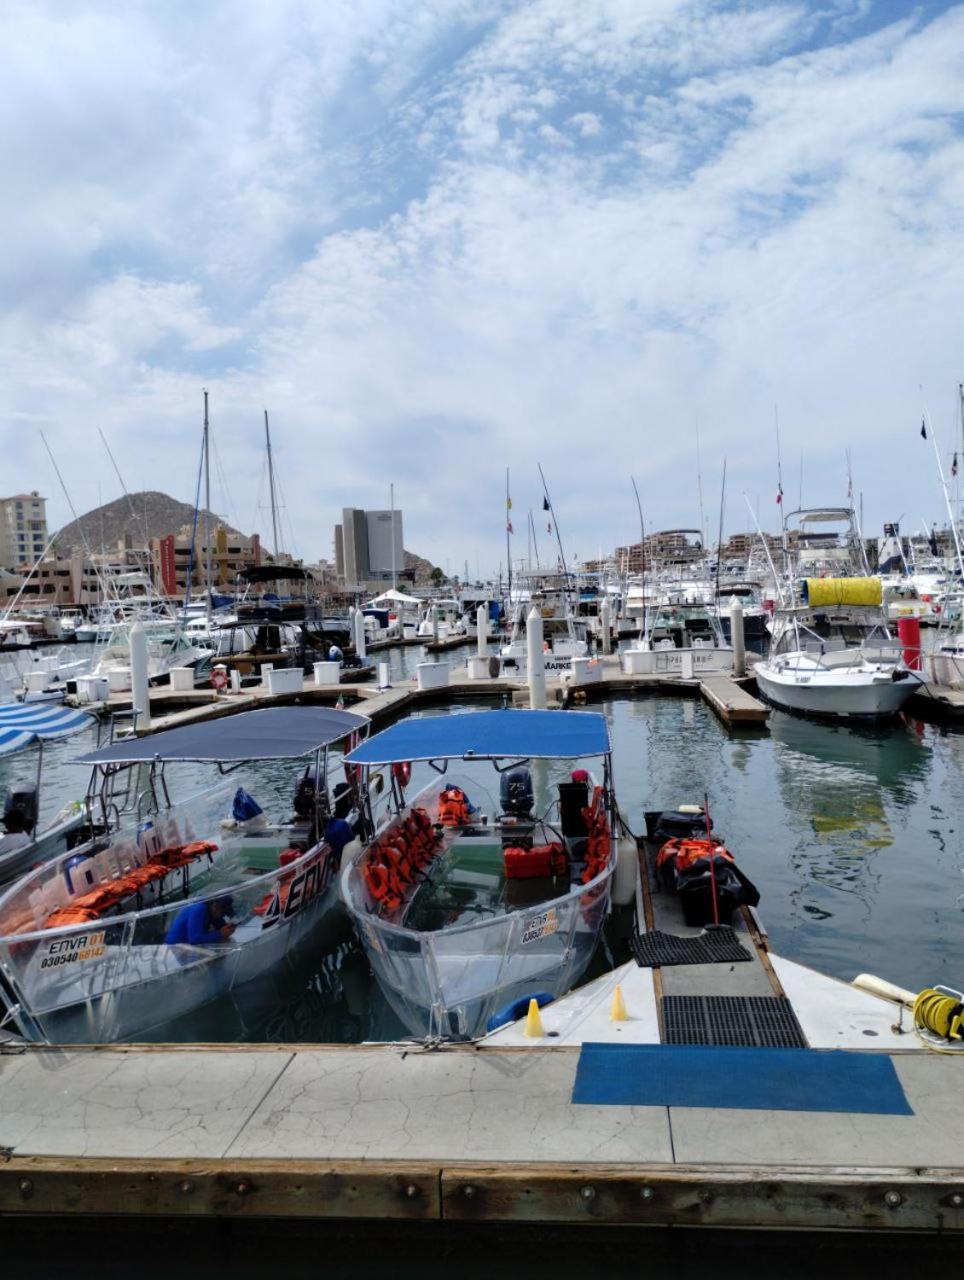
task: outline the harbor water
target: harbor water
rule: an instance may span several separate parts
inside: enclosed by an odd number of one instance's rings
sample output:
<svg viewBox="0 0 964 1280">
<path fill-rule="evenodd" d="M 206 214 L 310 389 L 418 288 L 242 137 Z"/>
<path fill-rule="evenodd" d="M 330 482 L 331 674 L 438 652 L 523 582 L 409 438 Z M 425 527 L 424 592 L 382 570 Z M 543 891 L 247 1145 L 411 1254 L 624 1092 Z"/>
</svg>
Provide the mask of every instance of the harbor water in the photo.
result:
<svg viewBox="0 0 964 1280">
<path fill-rule="evenodd" d="M 715 828 L 762 893 L 760 912 L 774 951 L 845 980 L 865 970 L 914 989 L 941 982 L 959 988 L 964 976 L 964 852 L 959 830 L 964 804 L 964 736 L 904 719 L 876 728 L 822 725 L 774 711 L 769 733 L 730 737 L 701 702 L 649 695 L 594 704 L 609 718 L 613 742 L 616 791 L 622 812 L 634 832 L 643 829 L 643 811 L 709 801 Z M 301 973 L 286 972 L 202 1010 L 159 1037 L 182 1040 L 351 1041 L 392 1038 L 403 1033 L 371 982 L 366 963 L 347 926 L 340 946 Z M 82 796 L 88 773 L 70 762 L 96 745 L 93 732 L 48 745 L 44 752 L 42 815 L 49 821 L 64 803 Z M 255 764 L 236 775 L 270 812 L 290 807 L 295 770 Z M 182 764 L 168 770 L 173 795 L 188 794 L 214 780 L 212 769 Z M 33 751 L 0 762 L 0 796 L 14 783 L 34 780 L 37 761 Z M 594 973 L 619 958 L 604 950 L 597 958 Z M 417 713 L 432 715 L 468 709 L 463 703 Z M 415 769 L 411 790 L 430 777 Z M 416 659 L 420 649 L 399 651 Z"/>
</svg>

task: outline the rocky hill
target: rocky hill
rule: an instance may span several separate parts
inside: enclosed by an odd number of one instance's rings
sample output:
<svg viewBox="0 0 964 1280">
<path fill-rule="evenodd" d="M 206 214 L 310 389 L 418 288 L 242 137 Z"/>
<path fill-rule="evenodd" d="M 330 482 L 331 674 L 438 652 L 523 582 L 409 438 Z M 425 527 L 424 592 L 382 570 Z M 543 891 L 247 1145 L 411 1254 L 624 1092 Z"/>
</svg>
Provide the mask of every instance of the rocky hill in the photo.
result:
<svg viewBox="0 0 964 1280">
<path fill-rule="evenodd" d="M 83 549 L 85 540 L 95 553 L 104 548 L 111 550 L 129 533 L 135 546 L 145 546 L 151 538 L 190 532 L 194 519 L 193 505 L 178 501 L 163 493 L 148 491 L 125 496 L 91 511 L 63 528 L 58 535 L 56 547 L 59 555 L 68 555 L 73 548 Z M 223 523 L 222 517 L 210 512 L 211 529 Z M 205 514 L 203 510 L 199 516 L 199 528 L 204 529 Z M 239 531 L 225 525 L 229 534 L 240 536 Z"/>
<path fill-rule="evenodd" d="M 431 583 L 434 566 L 429 561 L 406 550 L 404 554 L 404 570 L 415 574 L 414 581 L 415 585 L 427 585 Z"/>
</svg>

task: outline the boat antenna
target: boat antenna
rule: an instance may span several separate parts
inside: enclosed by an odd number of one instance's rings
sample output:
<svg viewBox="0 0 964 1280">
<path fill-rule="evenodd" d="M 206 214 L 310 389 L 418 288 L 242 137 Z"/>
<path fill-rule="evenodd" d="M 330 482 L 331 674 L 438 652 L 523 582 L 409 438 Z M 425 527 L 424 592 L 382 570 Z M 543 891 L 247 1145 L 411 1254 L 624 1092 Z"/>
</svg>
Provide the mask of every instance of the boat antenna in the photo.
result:
<svg viewBox="0 0 964 1280">
<path fill-rule="evenodd" d="M 700 537 L 705 549 L 706 537 L 706 524 L 705 520 L 701 465 L 699 418 L 697 413 L 695 426 L 697 465 L 698 496 L 700 519 Z"/>
<path fill-rule="evenodd" d="M 935 458 L 949 520 L 958 562 L 958 570 L 964 577 L 964 557 L 961 546 L 958 529 L 954 519 L 949 493 L 941 461 L 935 433 L 932 427 L 925 433 L 930 435 L 933 446 Z M 925 406 L 923 413 L 923 421 L 922 428 L 930 425 L 930 416 Z"/>
<path fill-rule="evenodd" d="M 211 508 L 210 475 L 208 391 L 203 389 L 204 412 L 203 433 L 203 457 L 205 481 L 205 509 L 204 516 L 205 538 L 206 619 L 209 625 L 211 621 L 212 585 Z"/>
<path fill-rule="evenodd" d="M 541 563 L 538 548 L 538 544 L 533 512 L 529 510 L 529 522 L 533 549 L 535 554 L 537 571 L 541 571 Z"/>
<path fill-rule="evenodd" d="M 147 542 L 147 529 L 144 514 L 138 514 L 134 506 L 132 497 L 126 486 L 118 465 L 102 429 L 98 426 L 98 432 L 121 487 L 123 493 L 127 500 L 132 520 L 142 524 L 145 542 Z"/>
<path fill-rule="evenodd" d="M 544 491 L 544 508 L 550 517 L 555 529 L 560 560 L 565 578 L 567 597 L 569 593 L 569 573 L 566 563 L 558 521 L 556 517 L 541 464 L 537 462 L 538 468 Z"/>
<path fill-rule="evenodd" d="M 727 460 L 724 456 L 723 465 L 718 536 L 715 592 L 717 615 L 719 611 L 719 593 L 720 573 L 722 557 L 722 540 L 725 506 Z"/>
<path fill-rule="evenodd" d="M 279 546 L 277 520 L 277 505 L 268 412 L 265 408 L 264 415 L 269 486 L 274 553 L 276 563 L 279 555 Z M 205 405 L 207 398 L 207 393 L 205 393 Z"/>
<path fill-rule="evenodd" d="M 859 547 L 860 562 L 866 575 L 870 576 L 870 568 L 867 556 L 862 527 L 862 521 L 858 516 L 853 500 L 853 489 L 851 452 L 848 447 L 845 452 L 847 464 L 848 488 L 848 500 L 850 505 L 851 517 L 856 529 Z"/>
<path fill-rule="evenodd" d="M 201 456 L 198 467 L 195 490 L 195 498 L 191 537 L 191 543 L 186 578 L 183 608 L 183 620 L 187 622 L 187 613 L 190 602 L 195 562 L 195 553 L 200 504 L 200 495 L 201 483 L 204 461 L 204 443 L 202 439 Z"/>
<path fill-rule="evenodd" d="M 642 507 L 638 489 L 634 476 L 630 476 L 635 498 L 640 524 L 641 580 L 643 603 L 643 627 L 642 631 L 643 639 L 647 638 L 648 628 L 648 617 L 646 583 L 645 527 Z M 628 558 L 627 560 L 627 575 L 628 573 Z"/>
<path fill-rule="evenodd" d="M 771 555 L 769 546 L 764 535 L 757 516 L 745 492 L 744 498 L 749 512 L 753 520 L 771 571 L 778 597 L 779 605 L 783 605 L 783 596 L 782 587 Z"/>
<path fill-rule="evenodd" d="M 513 531 L 511 517 L 512 500 L 510 494 L 510 471 L 507 466 L 506 471 L 506 553 L 507 575 L 507 599 L 509 608 L 511 609 L 511 593 L 512 585 L 511 552 L 510 538 Z"/>
</svg>

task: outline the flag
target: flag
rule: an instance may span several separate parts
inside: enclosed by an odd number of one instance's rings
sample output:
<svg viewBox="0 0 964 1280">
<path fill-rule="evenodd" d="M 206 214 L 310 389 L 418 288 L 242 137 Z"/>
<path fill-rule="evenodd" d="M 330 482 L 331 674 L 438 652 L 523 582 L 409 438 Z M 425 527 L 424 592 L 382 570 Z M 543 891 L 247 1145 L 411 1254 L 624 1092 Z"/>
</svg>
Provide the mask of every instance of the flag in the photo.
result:
<svg viewBox="0 0 964 1280">
<path fill-rule="evenodd" d="M 543 502 L 543 511 L 547 512 L 551 510 L 551 507 L 549 502 L 548 497 L 544 497 Z"/>
<path fill-rule="evenodd" d="M 512 535 L 514 531 L 511 519 L 507 521 L 506 529 L 508 534 Z"/>
<path fill-rule="evenodd" d="M 511 497 L 507 495 L 506 504 L 507 510 L 511 510 L 512 506 L 512 502 Z"/>
<path fill-rule="evenodd" d="M 776 498 L 776 502 L 778 505 L 782 504 L 783 496 L 782 483 L 778 483 L 778 492 Z"/>
<path fill-rule="evenodd" d="M 547 521 L 547 533 L 551 534 L 552 532 L 552 525 L 550 520 L 548 523 Z"/>
<path fill-rule="evenodd" d="M 951 476 L 956 477 L 958 470 L 958 457 L 957 452 L 954 452 L 951 468 Z"/>
<path fill-rule="evenodd" d="M 926 440 L 927 436 L 926 427 L 924 419 L 922 419 L 920 434 L 922 438 Z"/>
</svg>

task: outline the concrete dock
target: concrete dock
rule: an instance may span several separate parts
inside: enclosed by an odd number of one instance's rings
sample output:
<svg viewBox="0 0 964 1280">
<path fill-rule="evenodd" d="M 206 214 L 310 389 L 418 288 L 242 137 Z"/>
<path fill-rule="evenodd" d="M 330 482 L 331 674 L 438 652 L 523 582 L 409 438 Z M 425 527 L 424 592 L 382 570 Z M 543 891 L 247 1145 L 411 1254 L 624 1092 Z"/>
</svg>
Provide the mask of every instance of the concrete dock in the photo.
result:
<svg viewBox="0 0 964 1280">
<path fill-rule="evenodd" d="M 893 1054 L 894 1065 L 915 1115 L 907 1117 L 576 1105 L 571 1100 L 579 1053 L 557 1048 L 249 1047 L 38 1049 L 0 1053 L 0 1214 L 97 1214 L 242 1217 L 377 1218 L 449 1221 L 953 1231 L 964 1230 L 964 1123 L 960 1108 L 964 1063 L 935 1054 Z"/>
<path fill-rule="evenodd" d="M 464 700 L 506 698 L 517 703 L 528 695 L 525 680 L 502 677 L 469 679 L 465 665 L 451 665 L 447 684 L 438 688 L 420 689 L 416 680 L 398 680 L 387 688 L 344 680 L 336 685 L 317 685 L 306 677 L 302 691 L 296 694 L 272 695 L 265 685 L 248 686 L 238 693 L 217 694 L 211 689 L 172 691 L 162 686 L 150 690 L 153 730 L 269 705 L 312 702 L 334 705 L 339 698 L 370 717 L 379 726 L 412 707 Z M 618 655 L 598 658 L 595 679 L 582 684 L 547 681 L 549 705 L 575 705 L 616 696 L 668 696 L 702 698 L 725 727 L 736 730 L 754 729 L 764 731 L 771 711 L 748 691 L 752 678 L 738 679 L 722 674 L 690 679 L 667 675 L 627 675 L 621 670 Z M 102 715 L 130 712 L 131 694 L 121 694 L 89 708 Z"/>
</svg>

